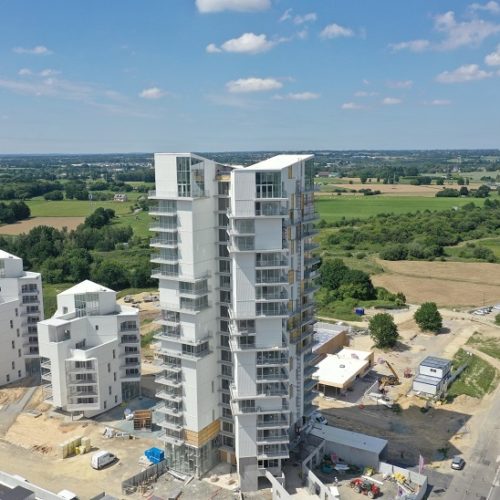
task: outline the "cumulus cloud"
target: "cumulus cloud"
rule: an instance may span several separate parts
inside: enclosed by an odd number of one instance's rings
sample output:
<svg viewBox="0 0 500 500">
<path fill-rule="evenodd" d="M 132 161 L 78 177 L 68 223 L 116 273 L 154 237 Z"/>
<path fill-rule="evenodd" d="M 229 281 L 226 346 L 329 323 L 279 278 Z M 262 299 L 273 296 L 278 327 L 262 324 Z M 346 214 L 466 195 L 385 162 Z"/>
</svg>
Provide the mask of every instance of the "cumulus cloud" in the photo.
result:
<svg viewBox="0 0 500 500">
<path fill-rule="evenodd" d="M 206 47 L 206 51 L 210 53 L 218 53 L 223 52 L 247 54 L 256 54 L 266 52 L 279 43 L 286 41 L 286 39 L 269 40 L 265 34 L 257 35 L 253 33 L 245 33 L 239 37 L 228 40 L 219 47 L 212 43 Z"/>
<path fill-rule="evenodd" d="M 494 1 L 490 1 L 485 4 L 475 3 L 474 3 L 469 6 L 469 9 L 473 11 L 488 11 L 491 13 L 496 14 L 500 13 L 500 5 L 498 2 Z"/>
<path fill-rule="evenodd" d="M 144 89 L 139 93 L 139 97 L 146 99 L 152 100 L 159 99 L 165 96 L 167 93 L 158 87 L 152 87 Z"/>
<path fill-rule="evenodd" d="M 281 82 L 273 78 L 263 78 L 252 77 L 234 80 L 233 80 L 226 83 L 227 90 L 231 93 L 243 93 L 262 92 L 280 89 L 284 86 Z"/>
<path fill-rule="evenodd" d="M 356 91 L 354 94 L 355 97 L 368 97 L 377 96 L 378 94 L 378 92 L 370 91 Z"/>
<path fill-rule="evenodd" d="M 398 98 L 391 97 L 387 97 L 382 100 L 382 104 L 385 105 L 397 105 L 402 103 L 402 99 Z"/>
<path fill-rule="evenodd" d="M 494 52 L 493 52 L 489 54 L 485 57 L 485 63 L 490 66 L 499 66 L 500 64 L 500 44 L 499 44 Z"/>
<path fill-rule="evenodd" d="M 359 110 L 364 108 L 364 106 L 358 103 L 352 102 L 346 102 L 341 105 L 341 109 L 346 110 Z"/>
<path fill-rule="evenodd" d="M 20 47 L 16 47 L 12 50 L 18 54 L 40 55 L 49 55 L 53 53 L 52 51 L 47 48 L 48 47 L 41 45 L 39 45 L 31 48 Z"/>
<path fill-rule="evenodd" d="M 454 11 L 448 11 L 434 17 L 434 30 L 442 35 L 442 40 L 431 44 L 430 40 L 418 40 L 406 41 L 389 45 L 394 51 L 407 50 L 415 52 L 422 52 L 429 49 L 444 51 L 450 51 L 461 47 L 478 46 L 486 39 L 500 32 L 500 25 L 474 17 L 465 21 L 457 21 Z"/>
<path fill-rule="evenodd" d="M 473 81 L 482 80 L 492 76 L 492 73 L 483 70 L 476 64 L 472 64 L 468 65 L 464 65 L 452 71 L 445 71 L 441 73 L 436 77 L 436 81 L 447 84 Z"/>
<path fill-rule="evenodd" d="M 196 5 L 200 13 L 211 13 L 225 11 L 232 11 L 247 12 L 267 10 L 271 5 L 271 0 L 196 0 Z"/>
<path fill-rule="evenodd" d="M 32 75 L 32 71 L 30 69 L 26 68 L 23 68 L 19 70 L 18 73 L 19 76 L 30 76 Z"/>
<path fill-rule="evenodd" d="M 388 88 L 397 89 L 408 89 L 412 87 L 413 85 L 413 81 L 411 80 L 403 80 L 399 81 L 389 81 L 385 84 Z"/>
<path fill-rule="evenodd" d="M 279 100 L 289 100 L 304 101 L 315 100 L 319 98 L 321 96 L 317 93 L 310 92 L 308 91 L 304 91 L 306 92 L 296 93 L 289 93 L 285 95 L 278 95 L 274 96 L 274 99 Z"/>
<path fill-rule="evenodd" d="M 350 37 L 354 36 L 354 31 L 349 28 L 341 26 L 335 23 L 333 23 L 326 26 L 320 33 L 320 37 L 324 39 L 330 39 L 342 37 Z"/>
<path fill-rule="evenodd" d="M 54 76 L 60 74 L 60 71 L 59 71 L 52 69 L 47 68 L 47 69 L 42 70 L 39 74 L 43 77 L 47 77 Z"/>
<path fill-rule="evenodd" d="M 429 105 L 434 106 L 447 106 L 451 104 L 451 101 L 446 99 L 435 99 L 431 101 L 430 100 Z"/>
</svg>

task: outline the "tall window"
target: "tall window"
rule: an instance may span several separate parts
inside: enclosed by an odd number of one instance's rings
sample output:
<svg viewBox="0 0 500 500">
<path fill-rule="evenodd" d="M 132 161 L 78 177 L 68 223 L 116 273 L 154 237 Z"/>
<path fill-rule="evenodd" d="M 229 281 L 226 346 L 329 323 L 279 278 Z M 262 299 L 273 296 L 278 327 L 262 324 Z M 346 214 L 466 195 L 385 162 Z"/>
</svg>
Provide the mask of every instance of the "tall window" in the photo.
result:
<svg viewBox="0 0 500 500">
<path fill-rule="evenodd" d="M 256 194 L 257 198 L 282 198 L 281 180 L 281 176 L 280 172 L 256 172 Z"/>
<path fill-rule="evenodd" d="M 310 160 L 306 160 L 305 165 L 305 189 L 308 190 L 312 190 L 314 186 L 314 162 L 311 158 Z"/>
<path fill-rule="evenodd" d="M 177 175 L 178 197 L 191 197 L 191 186 L 190 163 L 190 157 L 177 157 Z"/>
</svg>

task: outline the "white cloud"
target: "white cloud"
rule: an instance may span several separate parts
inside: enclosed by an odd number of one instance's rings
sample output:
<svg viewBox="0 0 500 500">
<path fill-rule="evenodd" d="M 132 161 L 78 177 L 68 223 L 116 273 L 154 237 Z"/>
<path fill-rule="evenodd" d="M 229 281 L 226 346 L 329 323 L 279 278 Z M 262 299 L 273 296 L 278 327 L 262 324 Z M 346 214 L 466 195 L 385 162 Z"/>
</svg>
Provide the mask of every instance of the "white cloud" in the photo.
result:
<svg viewBox="0 0 500 500">
<path fill-rule="evenodd" d="M 440 83 L 456 83 L 480 80 L 487 78 L 492 76 L 492 73 L 481 70 L 477 64 L 470 64 L 461 66 L 455 70 L 451 71 L 445 71 L 441 73 L 436 77 L 436 81 Z"/>
<path fill-rule="evenodd" d="M 359 91 L 358 91 L 354 93 L 355 98 L 356 97 L 369 97 L 378 95 L 378 93 L 377 92 Z"/>
<path fill-rule="evenodd" d="M 49 55 L 54 53 L 45 46 L 40 45 L 31 48 L 17 47 L 14 48 L 13 51 L 18 54 L 43 55 Z"/>
<path fill-rule="evenodd" d="M 408 50 L 412 52 L 422 52 L 426 50 L 430 47 L 430 41 L 423 39 L 414 40 L 392 44 L 390 44 L 390 48 L 394 51 Z"/>
<path fill-rule="evenodd" d="M 207 45 L 206 50 L 207 53 L 218 53 L 222 52 L 221 49 L 217 47 L 214 43 L 209 43 L 211 44 Z"/>
<path fill-rule="evenodd" d="M 151 87 L 149 88 L 144 89 L 139 93 L 139 97 L 146 99 L 153 100 L 161 98 L 165 96 L 166 92 L 161 89 L 157 87 Z"/>
<path fill-rule="evenodd" d="M 293 20 L 294 24 L 298 25 L 310 22 L 313 22 L 317 20 L 317 14 L 313 12 L 302 15 L 296 15 Z"/>
<path fill-rule="evenodd" d="M 341 37 L 350 37 L 354 36 L 354 32 L 352 29 L 341 26 L 335 23 L 331 23 L 333 24 L 328 25 L 321 31 L 320 36 L 325 39 L 331 39 Z"/>
<path fill-rule="evenodd" d="M 209 13 L 225 11 L 225 10 L 232 11 L 247 12 L 267 10 L 271 5 L 271 0 L 196 0 L 196 5 L 200 13 Z"/>
<path fill-rule="evenodd" d="M 308 91 L 304 91 L 306 92 L 296 93 L 289 93 L 285 95 L 278 95 L 274 96 L 274 99 L 279 100 L 289 100 L 304 101 L 315 100 L 319 98 L 321 96 L 317 93 L 310 92 Z"/>
<path fill-rule="evenodd" d="M 38 74 L 43 77 L 47 77 L 54 76 L 60 74 L 60 71 L 55 70 L 51 69 L 44 69 Z"/>
<path fill-rule="evenodd" d="M 266 35 L 264 34 L 257 35 L 253 33 L 245 33 L 237 38 L 226 41 L 219 47 L 212 43 L 206 47 L 206 51 L 210 53 L 227 52 L 231 53 L 256 54 L 266 52 L 279 43 L 286 41 L 286 39 L 281 39 L 272 41 L 268 39 Z"/>
<path fill-rule="evenodd" d="M 397 105 L 402 103 L 403 101 L 399 98 L 389 97 L 387 97 L 382 100 L 382 104 L 385 105 Z"/>
<path fill-rule="evenodd" d="M 297 37 L 301 40 L 303 40 L 307 38 L 308 36 L 308 31 L 306 28 L 298 32 L 297 33 Z"/>
<path fill-rule="evenodd" d="M 451 105 L 451 101 L 446 99 L 435 99 L 431 101 L 430 100 L 429 105 L 434 106 L 446 106 Z"/>
<path fill-rule="evenodd" d="M 279 19 L 279 22 L 283 22 L 286 21 L 291 20 L 294 24 L 299 25 L 311 22 L 315 22 L 317 19 L 317 15 L 314 11 L 303 15 L 292 15 L 293 9 L 289 7 L 283 14 Z"/>
<path fill-rule="evenodd" d="M 389 81 L 385 84 L 388 88 L 397 89 L 408 89 L 412 87 L 413 85 L 413 81 L 411 80 L 403 80 L 399 81 Z"/>
<path fill-rule="evenodd" d="M 357 110 L 364 109 L 364 106 L 358 103 L 352 102 L 346 102 L 341 105 L 341 109 L 346 110 Z"/>
<path fill-rule="evenodd" d="M 283 84 L 279 81 L 273 78 L 262 78 L 250 77 L 252 78 L 241 79 L 230 81 L 226 83 L 227 90 L 231 93 L 243 93 L 260 92 L 274 90 L 282 88 Z"/>
<path fill-rule="evenodd" d="M 498 2 L 494 1 L 490 1 L 485 4 L 475 3 L 474 3 L 469 6 L 469 9 L 473 11 L 488 11 L 491 13 L 495 14 L 500 13 L 500 6 Z"/>
<path fill-rule="evenodd" d="M 499 66 L 500 64 L 500 45 L 499 43 L 496 50 L 485 57 L 485 63 L 490 66 Z"/>
<path fill-rule="evenodd" d="M 28 76 L 32 75 L 32 71 L 30 69 L 26 68 L 23 68 L 19 70 L 18 73 L 19 76 Z"/>
</svg>

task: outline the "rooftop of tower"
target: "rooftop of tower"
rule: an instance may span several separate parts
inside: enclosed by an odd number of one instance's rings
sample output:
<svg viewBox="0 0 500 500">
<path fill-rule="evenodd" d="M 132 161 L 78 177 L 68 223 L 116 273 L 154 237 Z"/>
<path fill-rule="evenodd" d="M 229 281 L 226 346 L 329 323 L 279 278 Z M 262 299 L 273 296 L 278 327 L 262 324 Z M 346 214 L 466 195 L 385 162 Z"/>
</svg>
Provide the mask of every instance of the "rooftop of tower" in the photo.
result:
<svg viewBox="0 0 500 500">
<path fill-rule="evenodd" d="M 304 161 L 313 158 L 314 155 L 310 154 L 303 155 L 293 154 L 280 154 L 257 163 L 253 165 L 248 166 L 247 169 L 254 170 L 270 170 L 275 169 L 277 170 L 289 167 L 289 166 L 301 161 Z"/>
</svg>

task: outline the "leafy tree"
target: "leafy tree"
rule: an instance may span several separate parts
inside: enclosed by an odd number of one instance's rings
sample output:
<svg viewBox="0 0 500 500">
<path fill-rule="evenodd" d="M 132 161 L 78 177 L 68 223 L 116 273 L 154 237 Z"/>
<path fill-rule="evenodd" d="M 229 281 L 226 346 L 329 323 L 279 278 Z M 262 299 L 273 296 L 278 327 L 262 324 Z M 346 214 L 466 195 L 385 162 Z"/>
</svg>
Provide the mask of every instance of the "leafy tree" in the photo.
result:
<svg viewBox="0 0 500 500">
<path fill-rule="evenodd" d="M 414 318 L 419 327 L 421 331 L 429 331 L 437 333 L 441 330 L 442 326 L 442 317 L 438 310 L 437 305 L 433 302 L 426 302 L 421 305 L 414 315 Z"/>
<path fill-rule="evenodd" d="M 495 323 L 498 325 L 500 325 L 500 314 L 497 314 L 495 317 Z"/>
<path fill-rule="evenodd" d="M 459 177 L 457 180 L 457 184 L 460 186 L 466 185 L 465 184 L 465 179 L 463 177 Z"/>
<path fill-rule="evenodd" d="M 443 184 L 444 186 L 444 179 L 442 178 L 437 178 L 436 181 L 436 185 L 442 186 Z"/>
<path fill-rule="evenodd" d="M 385 260 L 394 261 L 405 260 L 408 256 L 408 248 L 403 244 L 395 244 L 397 245 L 392 245 L 385 248 L 380 252 L 380 258 Z"/>
<path fill-rule="evenodd" d="M 116 290 L 120 290 L 129 287 L 129 279 L 126 271 L 122 265 L 115 261 L 106 259 L 96 264 L 91 274 L 92 280 L 105 286 Z"/>
<path fill-rule="evenodd" d="M 44 199 L 50 201 L 60 201 L 64 199 L 64 195 L 62 191 L 55 190 L 57 191 L 52 191 L 47 193 L 44 195 Z"/>
<path fill-rule="evenodd" d="M 330 259 L 324 261 L 321 266 L 321 271 L 320 284 L 328 290 L 333 292 L 338 299 L 344 299 L 350 297 L 362 300 L 369 300 L 376 297 L 375 289 L 368 274 L 362 271 L 350 269 L 341 259 Z"/>
<path fill-rule="evenodd" d="M 473 194 L 475 197 L 480 198 L 486 198 L 488 197 L 490 193 L 490 189 L 489 186 L 485 185 L 481 185 Z"/>
<path fill-rule="evenodd" d="M 467 187 L 465 186 L 461 186 L 459 190 L 459 195 L 462 196 L 467 196 L 469 195 L 469 191 Z"/>
<path fill-rule="evenodd" d="M 372 317 L 369 323 L 370 335 L 374 341 L 376 346 L 381 348 L 388 347 L 393 347 L 396 343 L 399 336 L 397 327 L 391 315 L 387 313 L 379 313 Z"/>
</svg>

